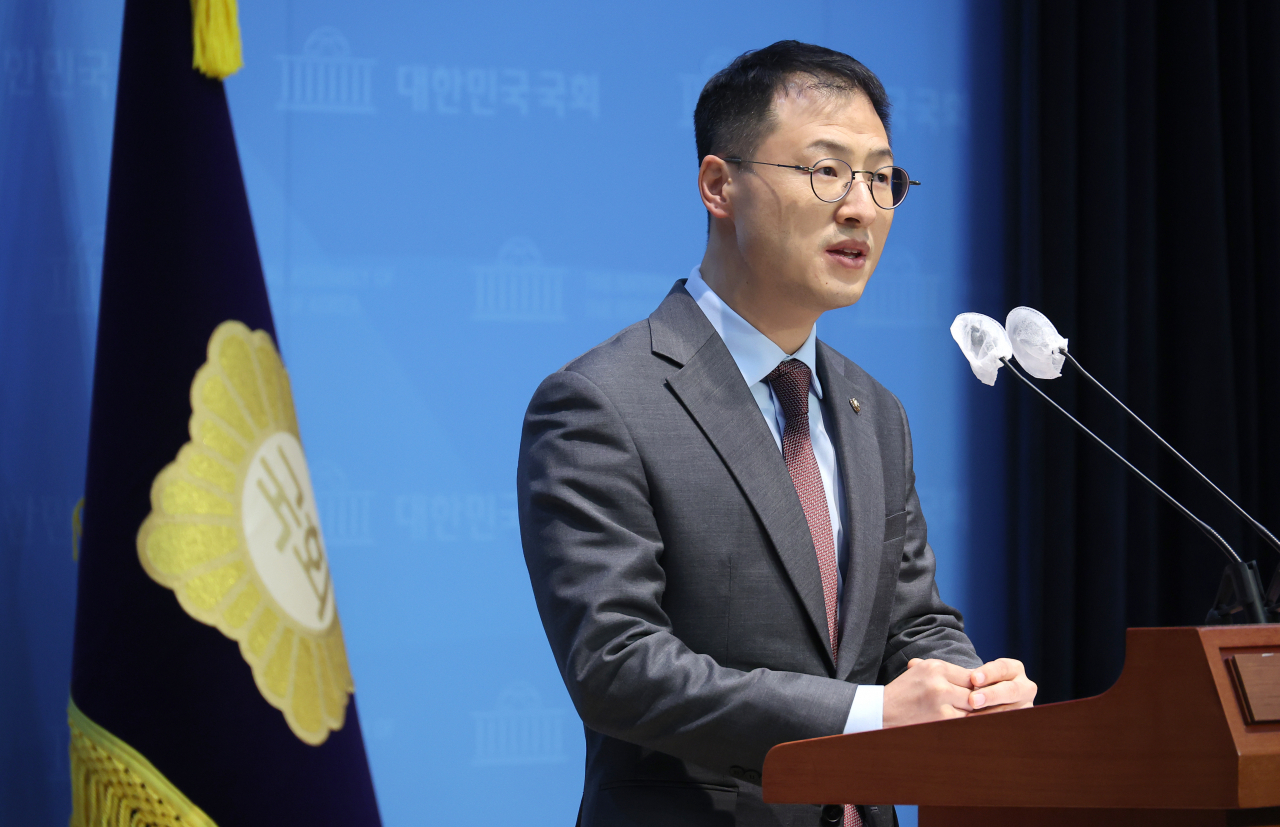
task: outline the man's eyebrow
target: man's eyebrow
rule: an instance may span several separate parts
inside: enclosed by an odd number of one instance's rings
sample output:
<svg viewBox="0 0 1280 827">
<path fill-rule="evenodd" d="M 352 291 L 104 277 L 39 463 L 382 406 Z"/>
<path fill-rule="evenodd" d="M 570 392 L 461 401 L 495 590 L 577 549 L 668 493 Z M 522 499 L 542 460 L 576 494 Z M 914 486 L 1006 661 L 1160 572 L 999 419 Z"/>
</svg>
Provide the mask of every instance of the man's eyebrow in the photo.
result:
<svg viewBox="0 0 1280 827">
<path fill-rule="evenodd" d="M 838 142 L 827 139 L 819 139 L 810 143 L 806 148 L 810 150 L 820 150 L 825 152 L 844 153 L 848 153 L 848 147 Z"/>
<path fill-rule="evenodd" d="M 833 153 L 833 157 L 847 154 L 851 151 L 847 146 L 839 142 L 828 139 L 818 139 L 808 145 L 807 149 Z M 867 158 L 882 157 L 887 157 L 892 161 L 894 152 L 887 146 L 882 146 L 867 152 Z"/>
</svg>

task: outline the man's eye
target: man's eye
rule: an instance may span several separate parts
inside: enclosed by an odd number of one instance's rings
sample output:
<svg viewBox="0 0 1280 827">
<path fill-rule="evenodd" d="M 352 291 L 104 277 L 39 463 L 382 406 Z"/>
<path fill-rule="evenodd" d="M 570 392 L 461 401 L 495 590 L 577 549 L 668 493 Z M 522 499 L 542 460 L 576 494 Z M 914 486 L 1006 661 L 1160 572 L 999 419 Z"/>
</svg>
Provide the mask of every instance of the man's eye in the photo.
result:
<svg viewBox="0 0 1280 827">
<path fill-rule="evenodd" d="M 831 166 L 824 166 L 816 169 L 815 174 L 831 177 L 836 177 L 838 174 L 835 168 Z"/>
<path fill-rule="evenodd" d="M 874 175 L 874 183 L 879 184 L 889 184 L 891 176 L 888 174 L 880 172 L 876 172 Z"/>
</svg>

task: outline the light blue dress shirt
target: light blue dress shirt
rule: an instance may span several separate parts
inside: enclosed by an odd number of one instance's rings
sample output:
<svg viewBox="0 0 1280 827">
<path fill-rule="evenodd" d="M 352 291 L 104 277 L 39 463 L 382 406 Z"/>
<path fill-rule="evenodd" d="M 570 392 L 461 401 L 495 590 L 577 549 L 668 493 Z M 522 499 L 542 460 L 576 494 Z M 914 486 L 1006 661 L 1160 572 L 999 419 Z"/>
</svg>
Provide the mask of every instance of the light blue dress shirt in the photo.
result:
<svg viewBox="0 0 1280 827">
<path fill-rule="evenodd" d="M 838 553 L 838 595 L 842 596 L 848 561 L 843 529 L 843 492 L 835 448 L 825 426 L 821 407 L 822 389 L 816 366 L 816 325 L 801 348 L 789 355 L 726 304 L 702 279 L 699 268 L 694 267 L 685 287 L 722 339 L 743 376 L 781 452 L 785 417 L 771 386 L 764 380 L 778 364 L 789 359 L 798 359 L 811 369 L 811 381 L 808 417 L 811 440 L 824 488 L 835 546 Z M 880 729 L 883 725 L 883 686 L 859 685 L 843 733 Z"/>
</svg>

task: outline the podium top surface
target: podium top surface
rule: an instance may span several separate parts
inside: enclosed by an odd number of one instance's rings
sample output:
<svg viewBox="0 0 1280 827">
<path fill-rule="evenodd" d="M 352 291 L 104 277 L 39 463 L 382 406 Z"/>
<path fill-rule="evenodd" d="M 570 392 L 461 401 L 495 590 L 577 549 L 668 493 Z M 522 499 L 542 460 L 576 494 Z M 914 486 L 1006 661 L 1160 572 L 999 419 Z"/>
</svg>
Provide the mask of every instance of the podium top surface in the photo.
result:
<svg viewBox="0 0 1280 827">
<path fill-rule="evenodd" d="M 1015 711 L 972 715 L 962 719 L 780 744 L 769 752 L 764 766 L 764 797 L 769 802 L 872 803 L 1002 807 L 1231 808 L 1280 806 L 1280 721 L 1267 718 L 1280 702 L 1278 674 L 1265 654 L 1280 660 L 1280 623 L 1262 626 L 1147 628 L 1128 629 L 1126 663 L 1117 684 L 1100 696 Z"/>
</svg>

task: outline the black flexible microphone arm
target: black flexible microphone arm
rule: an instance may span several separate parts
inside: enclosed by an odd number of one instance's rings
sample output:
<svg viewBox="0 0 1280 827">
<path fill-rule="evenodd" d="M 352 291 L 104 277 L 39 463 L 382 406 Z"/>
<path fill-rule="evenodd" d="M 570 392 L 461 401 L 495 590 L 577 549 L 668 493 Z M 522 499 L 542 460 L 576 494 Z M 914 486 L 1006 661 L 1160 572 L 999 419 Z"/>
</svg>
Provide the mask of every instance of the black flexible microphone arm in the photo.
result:
<svg viewBox="0 0 1280 827">
<path fill-rule="evenodd" d="M 1197 517 L 1099 437 L 1059 405 L 1013 366 L 1007 358 L 1001 358 L 1001 362 L 1016 376 L 1068 419 L 1080 430 L 1090 437 L 1120 461 L 1129 470 L 1144 482 L 1185 517 L 1193 523 L 1213 542 L 1220 548 L 1232 563 L 1241 564 L 1243 561 L 1230 545 L 1212 528 Z"/>
<path fill-rule="evenodd" d="M 1269 544 L 1280 553 L 1280 541 L 1272 533 L 1249 514 L 1175 449 L 1094 377 L 1084 369 L 1074 357 L 1064 348 L 1059 348 L 1058 352 L 1064 355 L 1077 371 L 1112 400 L 1135 422 L 1144 428 L 1162 447 L 1176 458 L 1219 496 L 1221 500 L 1231 507 Z"/>
</svg>

